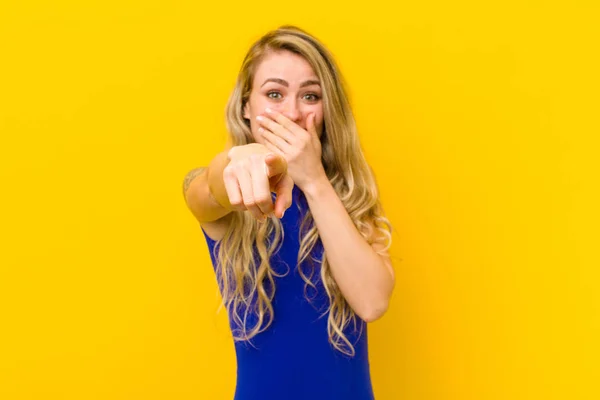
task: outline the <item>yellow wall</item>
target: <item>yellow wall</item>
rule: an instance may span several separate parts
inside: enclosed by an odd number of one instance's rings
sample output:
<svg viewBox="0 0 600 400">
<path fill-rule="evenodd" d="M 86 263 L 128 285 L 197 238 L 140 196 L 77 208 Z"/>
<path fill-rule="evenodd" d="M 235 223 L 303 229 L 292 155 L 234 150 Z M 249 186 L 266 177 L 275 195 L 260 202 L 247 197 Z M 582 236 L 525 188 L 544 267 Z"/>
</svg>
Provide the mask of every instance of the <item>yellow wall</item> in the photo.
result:
<svg viewBox="0 0 600 400">
<path fill-rule="evenodd" d="M 413 1 L 348 5 L 343 2 L 220 2 L 212 8 L 197 1 L 9 1 L 0 2 L 0 247 L 0 399 L 232 399 L 235 361 L 224 313 L 217 315 L 216 285 L 202 234 L 183 203 L 180 184 L 187 170 L 207 163 L 224 143 L 223 109 L 245 50 L 260 34 L 283 23 L 298 24 L 322 39 L 337 57 L 350 86 L 362 142 L 381 184 L 383 202 L 395 227 L 393 255 L 396 259 L 397 286 L 389 314 L 371 327 L 371 361 L 377 399 L 598 399 L 600 314 L 598 238 L 598 59 L 598 14 L 591 2 L 505 1 Z"/>
</svg>

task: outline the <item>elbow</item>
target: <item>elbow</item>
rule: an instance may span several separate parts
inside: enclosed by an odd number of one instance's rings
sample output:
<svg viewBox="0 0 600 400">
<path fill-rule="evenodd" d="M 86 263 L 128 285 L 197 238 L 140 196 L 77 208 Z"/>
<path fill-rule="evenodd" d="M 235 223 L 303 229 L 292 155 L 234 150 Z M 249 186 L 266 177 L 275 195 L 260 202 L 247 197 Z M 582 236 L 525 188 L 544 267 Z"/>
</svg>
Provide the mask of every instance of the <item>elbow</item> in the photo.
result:
<svg viewBox="0 0 600 400">
<path fill-rule="evenodd" d="M 385 314 L 388 309 L 389 305 L 389 300 L 383 299 L 376 302 L 375 301 L 367 305 L 360 310 L 357 314 L 361 319 L 368 323 L 374 322 L 379 319 Z"/>
</svg>

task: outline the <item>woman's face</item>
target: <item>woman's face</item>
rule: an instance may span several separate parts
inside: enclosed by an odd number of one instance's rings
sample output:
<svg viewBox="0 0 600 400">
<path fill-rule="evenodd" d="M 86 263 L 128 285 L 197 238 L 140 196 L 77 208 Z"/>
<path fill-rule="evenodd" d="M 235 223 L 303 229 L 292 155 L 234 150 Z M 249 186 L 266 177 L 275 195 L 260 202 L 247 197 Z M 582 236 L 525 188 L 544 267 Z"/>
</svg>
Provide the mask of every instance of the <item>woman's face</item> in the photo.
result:
<svg viewBox="0 0 600 400">
<path fill-rule="evenodd" d="M 251 93 L 244 109 L 244 117 L 250 121 L 251 130 L 256 143 L 265 144 L 262 136 L 258 131 L 259 126 L 256 120 L 256 116 L 261 115 L 266 116 L 265 108 L 271 108 L 281 113 L 302 128 L 307 130 L 307 118 L 311 113 L 315 113 L 315 124 L 317 133 L 320 138 L 323 130 L 323 117 L 322 90 L 319 80 L 309 63 L 301 56 L 288 51 L 281 51 L 277 52 L 270 52 L 258 66 L 253 80 Z"/>
</svg>

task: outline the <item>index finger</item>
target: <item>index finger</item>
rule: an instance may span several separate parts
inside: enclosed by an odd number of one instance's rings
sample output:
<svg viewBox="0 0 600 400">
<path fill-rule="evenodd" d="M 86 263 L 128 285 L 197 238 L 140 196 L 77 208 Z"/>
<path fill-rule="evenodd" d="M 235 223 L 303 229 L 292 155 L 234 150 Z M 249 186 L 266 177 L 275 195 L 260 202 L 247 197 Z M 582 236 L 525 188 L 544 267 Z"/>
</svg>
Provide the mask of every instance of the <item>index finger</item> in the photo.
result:
<svg viewBox="0 0 600 400">
<path fill-rule="evenodd" d="M 283 218 L 284 212 L 291 206 L 292 202 L 293 190 L 294 186 L 294 182 L 289 175 L 285 175 L 278 183 L 275 188 L 276 196 L 274 210 L 275 215 L 279 218 Z"/>
<path fill-rule="evenodd" d="M 301 127 L 289 119 L 282 114 L 276 111 L 266 107 L 265 112 L 275 121 L 288 130 L 293 133 L 299 133 L 304 131 Z"/>
</svg>

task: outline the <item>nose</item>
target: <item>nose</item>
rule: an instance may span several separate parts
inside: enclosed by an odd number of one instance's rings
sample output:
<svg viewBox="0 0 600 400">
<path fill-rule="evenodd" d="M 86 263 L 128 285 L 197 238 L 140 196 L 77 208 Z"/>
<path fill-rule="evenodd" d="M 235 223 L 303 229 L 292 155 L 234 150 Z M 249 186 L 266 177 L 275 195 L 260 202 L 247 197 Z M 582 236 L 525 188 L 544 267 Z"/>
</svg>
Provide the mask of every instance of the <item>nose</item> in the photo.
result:
<svg viewBox="0 0 600 400">
<path fill-rule="evenodd" d="M 289 99 L 284 106 L 282 112 L 282 114 L 292 121 L 296 123 L 301 119 L 301 113 L 296 100 L 292 99 Z"/>
</svg>

